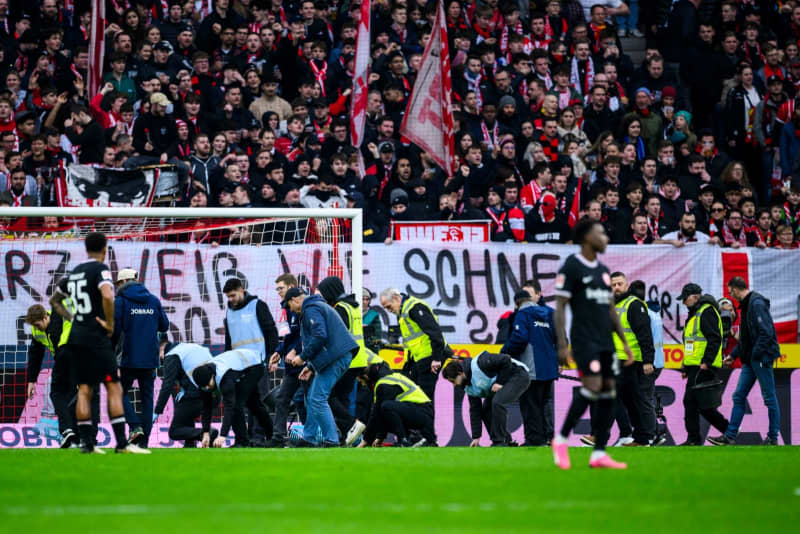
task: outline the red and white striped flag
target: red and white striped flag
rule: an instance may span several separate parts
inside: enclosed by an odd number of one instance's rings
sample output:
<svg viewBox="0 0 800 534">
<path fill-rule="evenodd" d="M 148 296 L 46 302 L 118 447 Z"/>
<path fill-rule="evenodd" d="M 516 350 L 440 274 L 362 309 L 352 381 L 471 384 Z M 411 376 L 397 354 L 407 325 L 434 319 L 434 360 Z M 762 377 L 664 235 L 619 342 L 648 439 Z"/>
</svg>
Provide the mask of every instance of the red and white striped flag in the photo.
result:
<svg viewBox="0 0 800 534">
<path fill-rule="evenodd" d="M 431 37 L 425 49 L 417 78 L 411 94 L 400 130 L 401 134 L 427 152 L 440 167 L 450 176 L 454 175 L 456 164 L 454 153 L 454 132 L 451 97 L 452 87 L 446 22 L 443 4 L 440 0 Z"/>
<path fill-rule="evenodd" d="M 366 112 L 368 96 L 368 86 L 370 51 L 370 1 L 362 1 L 360 8 L 360 15 L 355 52 L 355 63 L 351 101 L 350 124 L 351 137 L 353 146 L 359 148 L 363 140 L 363 135 L 366 118 Z"/>
<path fill-rule="evenodd" d="M 92 2 L 91 25 L 89 48 L 89 61 L 87 89 L 89 99 L 93 98 L 99 90 L 102 82 L 104 57 L 104 39 L 106 8 L 104 0 L 100 0 Z"/>
<path fill-rule="evenodd" d="M 581 199 L 582 177 L 579 177 L 573 198 L 570 211 L 568 215 L 568 224 L 570 228 L 574 228 L 578 220 L 581 204 Z"/>
</svg>

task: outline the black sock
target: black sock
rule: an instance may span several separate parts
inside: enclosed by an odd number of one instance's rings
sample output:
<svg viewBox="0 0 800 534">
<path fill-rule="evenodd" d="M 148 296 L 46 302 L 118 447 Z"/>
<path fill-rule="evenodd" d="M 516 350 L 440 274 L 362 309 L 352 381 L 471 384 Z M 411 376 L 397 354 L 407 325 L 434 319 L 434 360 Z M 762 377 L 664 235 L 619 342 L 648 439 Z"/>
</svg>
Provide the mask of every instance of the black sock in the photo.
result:
<svg viewBox="0 0 800 534">
<path fill-rule="evenodd" d="M 116 440 L 117 448 L 124 448 L 127 444 L 127 439 L 125 433 L 125 420 L 124 416 L 120 416 L 110 420 L 112 427 Z"/>
<path fill-rule="evenodd" d="M 577 395 L 573 395 L 572 401 L 566 417 L 565 417 L 560 434 L 565 437 L 568 437 L 574 427 L 582 416 L 591 401 L 585 396 L 584 389 L 586 388 L 582 388 Z"/>
<path fill-rule="evenodd" d="M 78 421 L 77 427 L 81 442 L 81 446 L 90 449 L 94 447 L 94 439 L 91 432 L 93 427 L 90 419 L 83 421 Z"/>
<path fill-rule="evenodd" d="M 596 421 L 592 424 L 596 431 L 594 450 L 600 451 L 605 450 L 610 434 L 610 429 L 614 419 L 615 407 L 615 399 L 611 397 L 601 397 L 597 402 Z"/>
</svg>

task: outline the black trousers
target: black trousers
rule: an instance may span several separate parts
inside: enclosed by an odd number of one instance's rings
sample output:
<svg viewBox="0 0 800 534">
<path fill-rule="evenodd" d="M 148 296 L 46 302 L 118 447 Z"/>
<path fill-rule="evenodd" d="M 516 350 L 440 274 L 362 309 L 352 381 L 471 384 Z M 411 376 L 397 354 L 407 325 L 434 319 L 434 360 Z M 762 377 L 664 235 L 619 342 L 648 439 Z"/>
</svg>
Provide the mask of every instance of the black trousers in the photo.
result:
<svg viewBox="0 0 800 534">
<path fill-rule="evenodd" d="M 698 406 L 696 397 L 694 391 L 689 387 L 695 384 L 696 376 L 700 370 L 700 366 L 686 366 L 687 380 L 683 401 L 685 412 L 685 426 L 688 435 L 687 440 L 691 442 L 702 443 L 702 439 L 700 435 L 700 425 L 699 416 L 702 415 L 714 428 L 723 433 L 728 429 L 728 420 L 715 408 L 701 410 Z"/>
<path fill-rule="evenodd" d="M 491 418 L 489 430 L 490 437 L 493 443 L 505 443 L 509 441 L 508 423 L 508 409 L 511 404 L 518 401 L 523 393 L 528 389 L 530 383 L 530 379 L 527 371 L 520 367 L 518 371 L 514 373 L 498 392 L 491 398 Z"/>
<path fill-rule="evenodd" d="M 77 433 L 77 425 L 75 408 L 77 399 L 77 385 L 71 379 L 70 365 L 66 354 L 60 353 L 55 357 L 51 377 L 50 397 L 58 420 L 59 432 L 63 435 L 65 431 L 71 430 Z M 91 406 L 92 421 L 95 428 L 99 424 L 100 414 L 100 394 L 92 395 Z M 96 386 L 94 391 L 99 391 Z"/>
<path fill-rule="evenodd" d="M 534 446 L 545 445 L 551 438 L 547 431 L 547 407 L 553 391 L 553 380 L 532 380 L 527 388 L 519 398 L 519 404 L 522 417 L 525 439 L 525 445 Z"/>
<path fill-rule="evenodd" d="M 235 387 L 234 410 L 232 418 L 232 426 L 237 444 L 245 445 L 249 443 L 249 437 L 244 410 L 246 406 L 264 430 L 265 438 L 271 439 L 273 424 L 269 414 L 262 400 L 258 385 L 264 373 L 264 367 L 260 365 L 254 365 L 242 371 Z"/>
<path fill-rule="evenodd" d="M 619 396 L 628 414 L 633 429 L 632 436 L 635 441 L 643 445 L 648 445 L 655 435 L 656 426 L 654 396 L 654 381 L 643 373 L 643 363 L 637 362 L 627 367 L 623 367 L 618 386 Z"/>
<path fill-rule="evenodd" d="M 183 396 L 174 406 L 174 411 L 173 418 L 168 431 L 169 438 L 174 441 L 184 441 L 184 447 L 194 447 L 196 441 L 202 439 L 202 428 L 195 426 L 195 420 L 201 415 L 203 406 L 202 398 L 197 393 Z"/>
<path fill-rule="evenodd" d="M 411 380 L 415 382 L 420 388 L 433 402 L 435 393 L 436 384 L 438 380 L 438 373 L 432 373 L 431 370 L 432 357 L 428 357 L 410 363 L 404 369 Z"/>
<path fill-rule="evenodd" d="M 392 400 L 383 402 L 373 408 L 377 411 L 379 425 L 378 434 L 381 435 L 391 431 L 400 440 L 407 438 L 407 430 L 417 430 L 430 443 L 436 443 L 436 437 L 434 427 L 434 412 L 432 403 L 421 404 Z"/>
<path fill-rule="evenodd" d="M 334 416 L 335 422 L 342 438 L 344 438 L 349 430 L 355 422 L 355 416 L 351 413 L 350 406 L 350 399 L 355 387 L 356 378 L 363 369 L 357 368 L 349 368 L 334 386 L 329 397 L 329 404 Z"/>
<path fill-rule="evenodd" d="M 273 438 L 286 441 L 288 433 L 287 425 L 290 406 L 293 398 L 300 388 L 307 390 L 307 382 L 301 382 L 298 378 L 299 374 L 285 374 L 280 387 L 275 398 L 275 416 L 273 424 Z M 301 421 L 305 420 L 305 410 L 299 414 Z"/>
</svg>

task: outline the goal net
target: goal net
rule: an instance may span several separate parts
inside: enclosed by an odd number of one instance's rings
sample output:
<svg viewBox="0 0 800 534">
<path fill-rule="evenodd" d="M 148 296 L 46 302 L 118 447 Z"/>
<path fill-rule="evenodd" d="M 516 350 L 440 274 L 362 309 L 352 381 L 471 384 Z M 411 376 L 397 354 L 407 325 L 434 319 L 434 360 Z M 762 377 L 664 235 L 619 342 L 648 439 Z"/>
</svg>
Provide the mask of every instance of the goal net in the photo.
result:
<svg viewBox="0 0 800 534">
<path fill-rule="evenodd" d="M 275 287 L 275 279 L 283 273 L 294 273 L 303 288 L 313 292 L 320 280 L 333 274 L 341 278 L 347 291 L 360 295 L 362 284 L 362 229 L 361 210 L 352 209 L 88 208 L 0 208 L 0 249 L 4 258 L 0 286 L 0 320 L 4 326 L 0 332 L 0 448 L 19 446 L 54 446 L 58 435 L 49 389 L 52 355 L 46 354 L 33 397 L 27 399 L 28 347 L 31 341 L 30 327 L 23 322 L 28 308 L 35 303 L 49 308 L 48 300 L 60 278 L 87 258 L 82 240 L 89 232 L 102 231 L 109 239 L 107 262 L 115 281 L 119 271 L 129 267 L 139 272 L 139 281 L 162 302 L 169 321 L 169 340 L 205 344 L 215 354 L 224 350 L 224 320 L 227 304 L 222 288 L 229 278 L 240 278 L 247 291 L 266 301 L 280 330 L 285 319 Z M 166 432 L 172 412 L 170 402 L 151 438 L 151 444 L 167 442 Z"/>
</svg>

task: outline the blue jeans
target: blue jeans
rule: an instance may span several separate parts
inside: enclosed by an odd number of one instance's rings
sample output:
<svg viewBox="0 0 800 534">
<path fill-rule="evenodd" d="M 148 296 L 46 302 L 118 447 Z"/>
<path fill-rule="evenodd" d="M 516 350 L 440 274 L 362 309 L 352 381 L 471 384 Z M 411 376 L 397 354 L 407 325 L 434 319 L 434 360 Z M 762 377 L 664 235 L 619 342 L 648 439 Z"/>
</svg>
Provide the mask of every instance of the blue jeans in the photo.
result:
<svg viewBox="0 0 800 534">
<path fill-rule="evenodd" d="M 746 399 L 757 379 L 760 386 L 763 399 L 768 411 L 769 427 L 767 437 L 774 440 L 778 438 L 780 422 L 780 413 L 776 393 L 773 370 L 773 362 L 753 361 L 749 363 L 743 363 L 737 386 L 733 396 L 734 403 L 728 428 L 725 434 L 732 439 L 737 435 L 745 413 Z"/>
<path fill-rule="evenodd" d="M 620 29 L 633 30 L 637 28 L 639 7 L 639 0 L 630 0 L 628 3 L 630 14 L 626 16 L 617 16 L 616 21 Z"/>
<path fill-rule="evenodd" d="M 123 390 L 123 404 L 126 421 L 131 429 L 140 426 L 148 440 L 152 427 L 152 418 L 154 403 L 154 391 L 155 369 L 121 368 L 121 383 Z M 131 388 L 134 381 L 138 382 L 141 398 L 141 421 L 132 404 L 129 398 L 128 393 Z"/>
<path fill-rule="evenodd" d="M 352 355 L 349 354 L 335 361 L 314 377 L 307 394 L 307 414 L 303 432 L 303 439 L 312 443 L 316 442 L 317 428 L 321 429 L 324 441 L 339 443 L 339 435 L 333 414 L 328 401 L 331 391 L 335 385 L 348 369 L 352 360 Z"/>
</svg>

